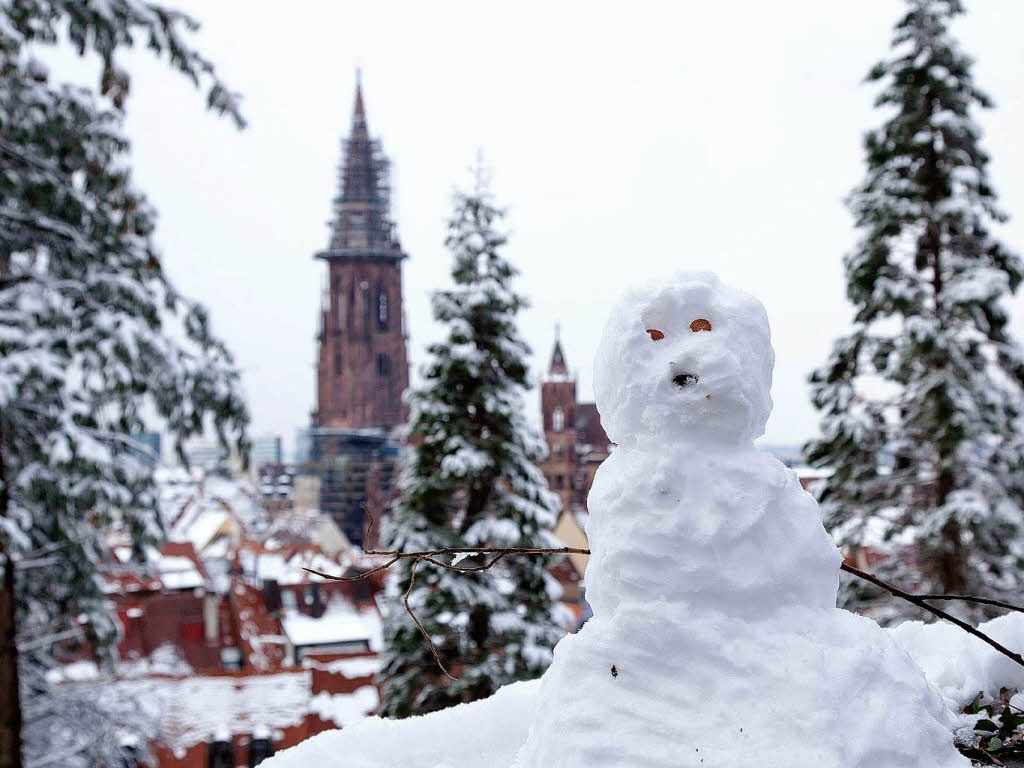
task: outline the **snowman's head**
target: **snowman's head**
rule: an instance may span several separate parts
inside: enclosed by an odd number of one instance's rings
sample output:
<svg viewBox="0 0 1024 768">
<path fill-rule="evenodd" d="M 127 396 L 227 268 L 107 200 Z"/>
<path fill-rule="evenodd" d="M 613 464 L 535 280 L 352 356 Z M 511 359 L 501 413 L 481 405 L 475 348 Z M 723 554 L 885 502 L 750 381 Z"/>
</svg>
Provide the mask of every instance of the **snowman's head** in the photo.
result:
<svg viewBox="0 0 1024 768">
<path fill-rule="evenodd" d="M 725 285 L 711 272 L 679 272 L 667 279 L 652 281 L 627 291 L 616 305 L 607 324 L 595 360 L 594 386 L 601 422 L 612 442 L 624 445 L 665 441 L 675 442 L 726 443 L 749 442 L 762 434 L 772 406 L 770 387 L 774 359 L 766 313 L 759 300 Z"/>
</svg>

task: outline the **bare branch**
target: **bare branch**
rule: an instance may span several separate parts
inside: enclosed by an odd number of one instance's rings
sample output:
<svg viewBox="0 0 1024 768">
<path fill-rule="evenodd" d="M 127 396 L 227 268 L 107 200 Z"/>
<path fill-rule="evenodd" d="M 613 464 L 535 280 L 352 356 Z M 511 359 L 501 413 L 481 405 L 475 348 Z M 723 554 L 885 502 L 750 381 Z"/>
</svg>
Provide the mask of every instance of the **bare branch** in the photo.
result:
<svg viewBox="0 0 1024 768">
<path fill-rule="evenodd" d="M 437 549 L 406 552 L 395 550 L 367 550 L 365 555 L 390 557 L 387 562 L 354 576 L 338 576 L 307 568 L 303 568 L 308 572 L 329 580 L 352 581 L 360 580 L 387 569 L 401 560 L 413 560 L 409 585 L 404 598 L 405 607 L 427 641 L 438 665 L 448 677 L 455 679 L 443 665 L 433 642 L 426 630 L 411 609 L 408 600 L 413 586 L 416 567 L 421 562 L 428 562 L 441 568 L 460 573 L 473 573 L 488 570 L 506 556 L 569 554 L 592 554 L 588 548 L 563 547 L 557 548 L 446 547 Z M 891 594 L 954 624 L 970 634 L 980 639 L 1018 664 L 1024 667 L 1024 657 L 1002 645 L 973 626 L 930 604 L 926 600 L 958 600 L 983 604 L 1024 612 L 1024 607 L 991 599 L 962 595 L 914 595 L 844 562 L 840 566 L 842 570 L 879 587 Z M 477 566 L 459 566 L 438 560 L 438 556 L 464 554 L 494 555 L 490 561 Z"/>
<path fill-rule="evenodd" d="M 873 584 L 885 590 L 894 595 L 930 612 L 939 617 L 951 622 L 970 634 L 979 638 L 1001 653 L 1014 661 L 1024 667 L 1024 659 L 1021 655 L 1010 650 L 976 628 L 952 615 L 927 603 L 923 597 L 908 593 L 886 582 L 871 574 L 861 570 L 844 562 L 841 566 L 841 569 Z"/>
<path fill-rule="evenodd" d="M 1020 606 L 1015 604 L 997 600 L 966 595 L 948 594 L 926 594 L 916 596 L 923 600 L 942 601 L 961 601 L 998 607 L 1017 612 L 1024 612 L 1024 606 Z"/>
<path fill-rule="evenodd" d="M 416 558 L 411 565 L 409 584 L 404 596 L 403 600 L 406 610 L 415 623 L 426 640 L 437 664 L 447 677 L 453 680 L 458 680 L 447 669 L 442 662 L 435 645 L 430 635 L 413 611 L 409 603 L 409 598 L 414 585 L 416 568 L 421 560 Z"/>
</svg>

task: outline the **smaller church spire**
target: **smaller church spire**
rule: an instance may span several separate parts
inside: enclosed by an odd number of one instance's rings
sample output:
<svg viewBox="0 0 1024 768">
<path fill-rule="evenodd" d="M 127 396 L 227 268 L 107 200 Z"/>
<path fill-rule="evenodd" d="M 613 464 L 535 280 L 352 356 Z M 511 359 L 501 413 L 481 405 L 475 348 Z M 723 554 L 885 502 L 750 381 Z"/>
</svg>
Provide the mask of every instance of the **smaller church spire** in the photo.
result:
<svg viewBox="0 0 1024 768">
<path fill-rule="evenodd" d="M 560 341 L 560 327 L 556 322 L 555 331 L 555 341 L 548 371 L 548 376 L 568 376 L 568 369 L 565 360 Z"/>
</svg>

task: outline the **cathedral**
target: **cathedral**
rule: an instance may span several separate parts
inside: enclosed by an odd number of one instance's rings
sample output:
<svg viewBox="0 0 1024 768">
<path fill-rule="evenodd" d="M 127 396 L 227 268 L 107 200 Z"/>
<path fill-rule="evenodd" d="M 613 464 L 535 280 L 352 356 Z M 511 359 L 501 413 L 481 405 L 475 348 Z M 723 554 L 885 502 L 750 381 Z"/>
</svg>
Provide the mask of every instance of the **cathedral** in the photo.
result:
<svg viewBox="0 0 1024 768">
<path fill-rule="evenodd" d="M 366 548 L 376 544 L 370 518 L 383 511 L 391 497 L 400 445 L 395 429 L 408 418 L 401 396 L 408 385 L 407 339 L 402 302 L 402 262 L 406 259 L 390 209 L 389 163 L 378 140 L 370 137 L 361 83 L 357 80 L 351 127 L 343 146 L 328 247 L 314 255 L 326 264 L 326 277 L 319 315 L 315 410 L 311 414 L 306 463 L 300 473 L 315 480 L 320 509 L 332 517 L 352 544 Z M 575 545 L 586 546 L 581 529 L 587 495 L 597 467 L 608 455 L 609 445 L 594 404 L 577 402 L 575 379 L 570 373 L 558 339 L 541 387 L 543 431 L 551 453 L 541 466 L 553 491 L 561 498 L 563 513 L 555 534 Z M 586 557 L 572 563 L 581 577 Z"/>
<path fill-rule="evenodd" d="M 327 275 L 319 316 L 316 407 L 311 416 L 308 465 L 305 471 L 319 480 L 320 509 L 332 516 L 354 545 L 364 546 L 370 514 L 383 507 L 389 497 L 398 454 L 398 441 L 392 432 L 407 418 L 402 395 L 409 381 L 402 295 L 401 265 L 405 258 L 390 211 L 389 163 L 378 141 L 370 137 L 361 85 L 358 78 L 350 132 L 344 143 L 328 247 L 315 255 L 326 263 Z"/>
</svg>

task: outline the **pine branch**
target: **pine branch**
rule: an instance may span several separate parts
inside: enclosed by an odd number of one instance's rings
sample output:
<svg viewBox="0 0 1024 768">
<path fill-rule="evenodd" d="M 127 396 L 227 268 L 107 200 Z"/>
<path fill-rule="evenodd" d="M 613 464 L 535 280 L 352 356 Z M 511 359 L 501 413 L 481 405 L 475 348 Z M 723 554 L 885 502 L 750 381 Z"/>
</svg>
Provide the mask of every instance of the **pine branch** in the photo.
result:
<svg viewBox="0 0 1024 768">
<path fill-rule="evenodd" d="M 364 554 L 391 558 L 385 563 L 353 576 L 341 576 L 329 574 L 310 568 L 302 568 L 307 572 L 329 580 L 350 581 L 360 580 L 387 569 L 401 560 L 412 560 L 409 586 L 405 593 L 403 602 L 407 611 L 428 643 L 431 651 L 439 667 L 450 679 L 457 680 L 444 666 L 431 638 L 409 604 L 409 597 L 414 583 L 416 566 L 421 562 L 429 562 L 442 568 L 459 573 L 473 573 L 488 570 L 506 556 L 568 554 L 591 554 L 590 549 L 570 547 L 552 548 L 500 548 L 478 547 L 448 547 L 439 549 L 404 552 L 393 550 L 368 550 Z M 925 600 L 959 600 L 1002 607 L 1024 613 L 1024 607 L 989 599 L 963 595 L 916 595 L 906 592 L 874 575 L 843 562 L 840 569 L 885 590 L 891 594 L 954 624 L 970 634 L 980 639 L 1018 664 L 1024 667 L 1024 657 L 1007 648 L 973 626 L 940 609 L 928 604 Z M 442 562 L 437 556 L 466 554 L 494 555 L 493 559 L 478 566 L 460 566 Z"/>
</svg>

